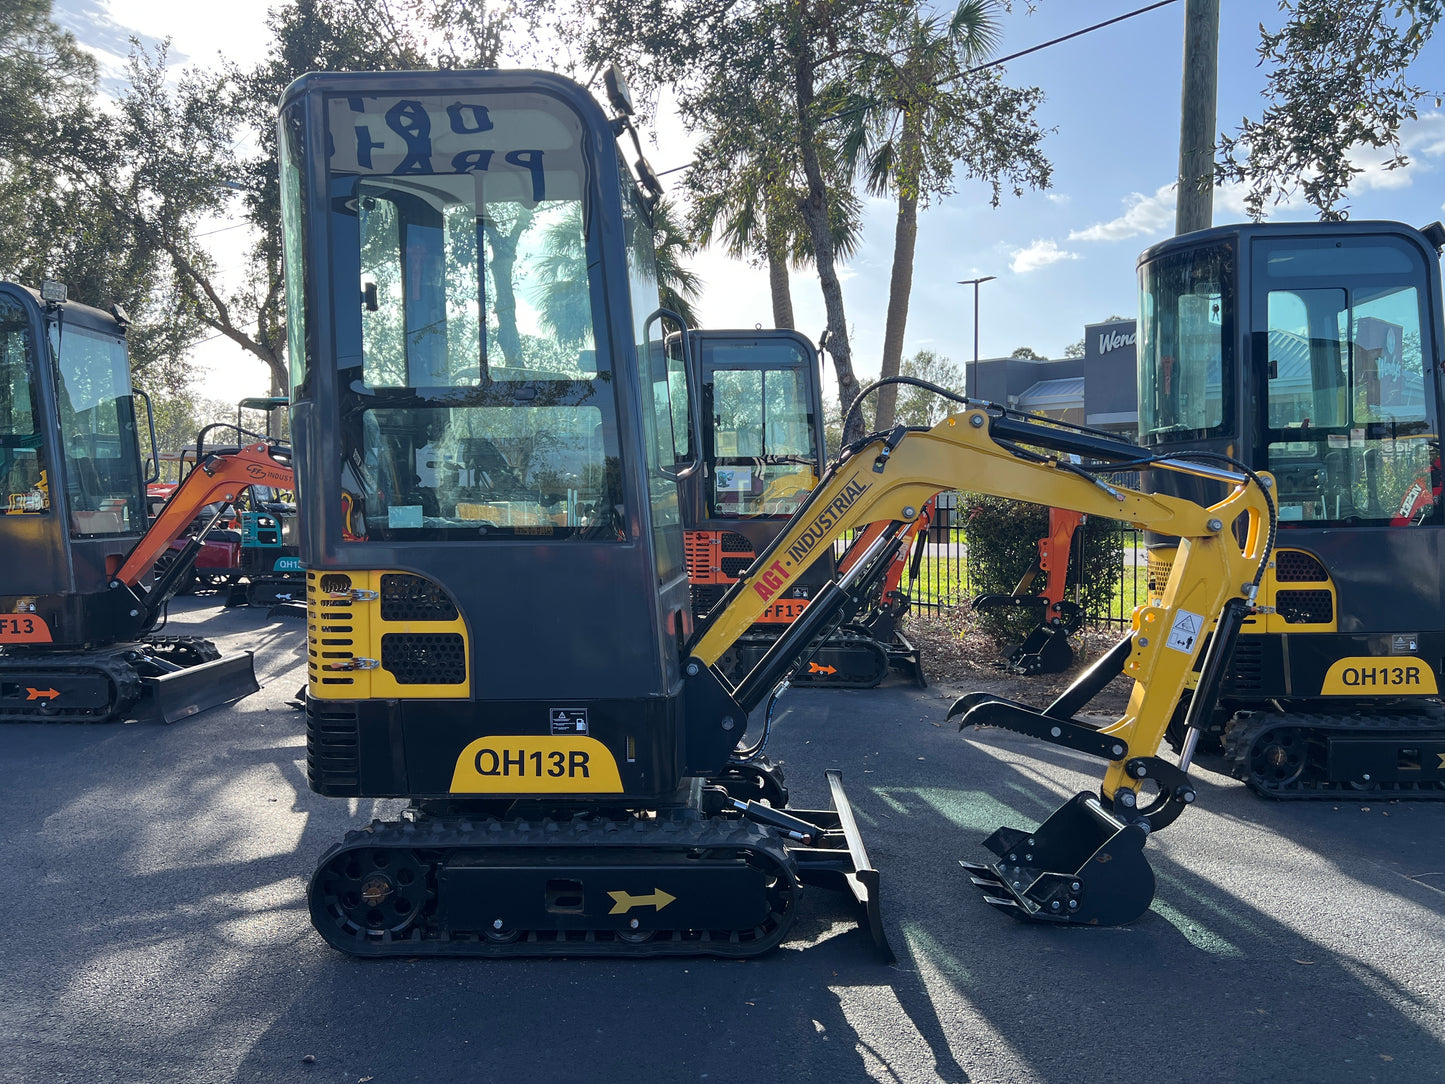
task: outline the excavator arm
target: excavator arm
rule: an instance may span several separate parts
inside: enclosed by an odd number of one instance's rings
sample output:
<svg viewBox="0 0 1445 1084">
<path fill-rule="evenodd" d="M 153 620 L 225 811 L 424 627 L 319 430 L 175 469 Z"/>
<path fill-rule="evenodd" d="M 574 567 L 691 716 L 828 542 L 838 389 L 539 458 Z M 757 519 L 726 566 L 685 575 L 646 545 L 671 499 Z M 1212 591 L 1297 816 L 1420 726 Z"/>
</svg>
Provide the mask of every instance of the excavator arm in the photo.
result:
<svg viewBox="0 0 1445 1084">
<path fill-rule="evenodd" d="M 973 405 L 927 431 L 901 428 L 856 447 L 833 465 L 787 527 L 722 600 L 694 641 L 687 671 L 699 689 L 692 703 L 724 720 L 724 729 L 758 705 L 789 673 L 831 621 L 846 619 L 875 578 L 886 574 L 909 527 L 932 496 L 945 489 L 967 489 L 1118 520 L 1179 540 L 1178 554 L 1159 599 L 1135 609 L 1129 635 L 1045 711 L 979 693 L 962 697 L 950 713 L 972 722 L 1004 727 L 1101 758 L 1106 763 L 1099 798 L 1082 794 L 1054 815 L 1061 824 L 1029 834 L 1001 828 L 985 845 L 1021 865 L 1024 837 L 1031 852 L 1036 835 L 1057 866 L 1060 853 L 1084 852 L 1064 870 L 1044 870 L 1044 886 L 1030 896 L 1027 875 L 1007 900 L 996 868 L 976 867 L 995 904 L 1014 908 L 1027 917 L 1110 924 L 1134 918 L 1152 899 L 1153 877 L 1142 857 L 1130 866 L 1147 832 L 1171 822 L 1194 797 L 1185 770 L 1154 757 L 1183 690 L 1218 677 L 1234 633 L 1250 605 L 1273 538 L 1273 510 L 1264 479 L 1183 460 L 1159 460 L 1142 449 L 1089 432 L 1061 428 Z M 752 671 L 731 685 L 716 668 L 717 662 L 771 600 L 839 538 L 852 530 L 882 523 L 866 551 L 819 592 L 801 618 Z M 1208 508 L 1170 495 L 1145 493 L 1106 482 L 1095 473 L 1127 464 L 1203 475 L 1233 486 L 1226 497 Z M 1135 680 L 1123 717 L 1101 728 L 1073 718 L 1087 700 L 1121 672 Z M 1082 872 L 1105 852 L 1128 883 L 1117 887 Z M 1082 454 L 1089 464 L 1075 464 L 1063 453 Z"/>
<path fill-rule="evenodd" d="M 284 490 L 295 489 L 295 482 L 285 449 L 258 442 L 231 452 L 211 452 L 185 477 L 155 519 L 111 577 L 114 586 L 127 588 L 136 600 L 141 627 L 149 627 L 150 621 L 172 592 L 167 589 L 186 570 L 217 517 L 195 539 L 193 549 L 179 559 L 168 573 L 171 580 L 160 582 L 147 594 L 139 583 L 170 545 L 182 536 L 208 503 L 234 504 L 246 486 L 272 486 Z"/>
</svg>

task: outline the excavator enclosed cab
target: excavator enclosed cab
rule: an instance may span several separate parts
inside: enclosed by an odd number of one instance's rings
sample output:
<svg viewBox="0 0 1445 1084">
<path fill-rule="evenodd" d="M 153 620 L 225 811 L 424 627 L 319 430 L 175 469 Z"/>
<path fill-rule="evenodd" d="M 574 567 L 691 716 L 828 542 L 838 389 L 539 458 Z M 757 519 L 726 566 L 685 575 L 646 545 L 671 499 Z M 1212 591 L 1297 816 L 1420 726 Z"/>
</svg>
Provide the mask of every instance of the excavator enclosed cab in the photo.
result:
<svg viewBox="0 0 1445 1084">
<path fill-rule="evenodd" d="M 690 332 L 690 355 L 701 400 L 700 467 L 683 481 L 682 500 L 694 616 L 702 620 L 780 532 L 819 481 L 826 458 L 820 354 L 794 330 L 708 330 Z M 917 651 L 896 625 L 908 602 L 875 605 L 825 639 L 792 677 L 795 683 L 834 687 L 868 688 L 880 684 L 892 666 L 908 671 L 924 683 Z M 739 639 L 721 665 L 727 673 L 738 676 L 750 670 L 834 573 L 838 563 L 829 549 L 797 580 L 778 593 L 750 631 Z"/>
<path fill-rule="evenodd" d="M 866 905 L 866 856 L 847 812 L 796 813 L 756 800 L 785 794 L 771 768 L 730 766 L 748 715 L 686 691 L 693 625 L 678 481 L 697 467 L 683 325 L 659 309 L 649 194 L 630 177 L 613 138 L 631 126 L 625 113 L 611 121 L 583 89 L 560 77 L 534 72 L 311 74 L 288 89 L 280 113 L 294 437 L 301 504 L 300 552 L 308 574 L 308 781 L 324 796 L 411 798 L 407 819 L 357 831 L 322 857 L 308 891 L 314 925 L 331 944 L 352 954 L 759 954 L 783 939 L 803 882 L 848 887 Z"/>
<path fill-rule="evenodd" d="M 1228 226 L 1172 238 L 1140 257 L 1140 443 L 1164 455 L 1199 449 L 1222 451 L 1275 477 L 1280 539 L 1260 592 L 1260 609 L 1245 620 L 1217 699 L 1203 719 L 1202 733 L 1256 792 L 1273 797 L 1445 797 L 1445 723 L 1437 701 L 1445 671 L 1445 509 L 1441 500 L 1441 286 L 1438 253 L 1445 236 L 1439 223 L 1422 231 L 1397 223 L 1361 221 Z M 1165 473 L 1154 482 L 1171 493 L 1208 501 L 1221 488 L 1196 477 Z M 1169 538 L 1153 537 L 1150 548 L 1151 583 L 1161 582 L 1177 549 Z"/>
<path fill-rule="evenodd" d="M 147 472 L 141 453 L 125 338 L 125 317 L 66 300 L 63 285 L 47 282 L 43 294 L 7 282 L 0 285 L 0 466 L 5 502 L 0 525 L 0 671 L 0 719 L 12 721 L 71 720 L 102 721 L 132 713 L 153 714 L 170 721 L 255 689 L 249 655 L 223 661 L 209 641 L 183 636 L 145 637 L 154 629 L 167 596 L 164 585 L 146 586 L 154 558 L 123 577 L 120 572 L 151 534 L 146 502 Z"/>
<path fill-rule="evenodd" d="M 0 286 L 0 379 L 4 513 L 0 525 L 0 567 L 24 571 L 23 584 L 17 575 L 0 604 L 7 615 L 26 614 L 5 622 L 6 643 L 19 643 L 26 630 L 11 630 L 12 621 L 30 622 L 32 641 L 79 648 L 108 626 L 119 636 L 126 627 L 125 602 L 107 588 L 116 558 L 131 549 L 146 530 L 145 485 L 123 328 L 113 315 L 75 302 L 46 303 L 32 290 L 7 283 Z"/>
</svg>

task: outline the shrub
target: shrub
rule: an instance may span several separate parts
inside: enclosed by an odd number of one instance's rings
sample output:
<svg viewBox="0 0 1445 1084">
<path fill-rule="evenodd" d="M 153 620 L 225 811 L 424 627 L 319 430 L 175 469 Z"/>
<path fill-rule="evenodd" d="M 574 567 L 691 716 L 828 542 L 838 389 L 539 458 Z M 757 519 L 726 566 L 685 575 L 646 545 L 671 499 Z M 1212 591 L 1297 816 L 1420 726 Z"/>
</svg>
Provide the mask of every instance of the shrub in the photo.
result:
<svg viewBox="0 0 1445 1084">
<path fill-rule="evenodd" d="M 1037 542 L 1048 533 L 1048 507 L 988 495 L 960 493 L 959 504 L 966 541 L 970 589 L 974 596 L 986 593 L 1010 594 L 1037 558 Z M 1066 598 L 1079 604 L 1087 614 L 1106 612 L 1118 589 L 1123 561 L 1122 536 L 1118 522 L 1096 518 L 1086 521 L 1075 533 L 1069 559 Z M 1007 608 L 979 613 L 978 624 L 1001 645 L 1018 643 L 1040 622 L 1039 610 Z M 1026 591 L 1037 594 L 1045 585 L 1045 576 L 1040 572 Z"/>
</svg>

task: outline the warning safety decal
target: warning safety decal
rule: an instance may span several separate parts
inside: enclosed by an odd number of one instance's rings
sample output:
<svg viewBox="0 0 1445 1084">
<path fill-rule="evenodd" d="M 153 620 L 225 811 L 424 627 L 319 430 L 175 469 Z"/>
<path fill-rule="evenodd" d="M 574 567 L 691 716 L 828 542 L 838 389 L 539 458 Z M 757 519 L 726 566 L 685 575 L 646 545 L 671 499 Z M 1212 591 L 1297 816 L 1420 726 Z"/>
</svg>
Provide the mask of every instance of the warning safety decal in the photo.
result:
<svg viewBox="0 0 1445 1084">
<path fill-rule="evenodd" d="M 1204 621 L 1201 615 L 1187 611 L 1181 610 L 1175 616 L 1167 641 L 1167 646 L 1175 650 L 1191 655 L 1203 630 Z"/>
</svg>

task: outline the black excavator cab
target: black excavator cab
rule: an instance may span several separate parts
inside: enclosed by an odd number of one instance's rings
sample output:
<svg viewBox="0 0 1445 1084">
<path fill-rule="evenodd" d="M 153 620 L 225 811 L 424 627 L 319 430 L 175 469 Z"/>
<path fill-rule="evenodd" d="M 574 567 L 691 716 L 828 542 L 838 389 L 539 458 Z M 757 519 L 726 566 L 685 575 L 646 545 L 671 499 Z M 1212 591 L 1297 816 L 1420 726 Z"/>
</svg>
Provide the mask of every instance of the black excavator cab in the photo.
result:
<svg viewBox="0 0 1445 1084">
<path fill-rule="evenodd" d="M 148 538 L 147 471 L 141 452 L 122 311 L 105 312 L 67 299 L 63 284 L 46 282 L 41 292 L 9 283 L 0 284 L 0 482 L 4 504 L 0 519 L 0 721 L 105 721 L 132 716 L 173 721 L 257 689 L 249 653 L 223 659 L 210 641 L 190 636 L 152 635 L 165 603 L 187 564 L 148 586 L 150 567 L 131 575 L 127 560 Z"/>
<path fill-rule="evenodd" d="M 749 720 L 688 675 L 693 625 L 678 482 L 697 466 L 697 416 L 679 319 L 659 309 L 651 214 L 657 183 L 640 157 L 629 174 L 614 137 L 630 129 L 625 94 L 614 94 L 612 119 L 575 83 L 538 71 L 306 75 L 286 92 L 280 114 L 294 438 L 308 607 L 308 779 L 324 796 L 411 799 L 403 819 L 358 830 L 321 857 L 308 891 L 313 924 L 331 945 L 356 955 L 758 955 L 784 939 L 803 883 L 849 889 L 879 943 L 876 883 L 836 774 L 829 779 L 833 810 L 787 811 L 781 775 L 762 758 L 734 763 Z"/>
<path fill-rule="evenodd" d="M 1231 771 L 1262 796 L 1281 799 L 1445 799 L 1445 720 L 1438 701 L 1445 676 L 1445 504 L 1441 499 L 1442 325 L 1440 261 L 1445 228 L 1362 221 L 1230 225 L 1172 238 L 1140 255 L 1140 442 L 1153 452 L 1224 451 L 1275 478 L 1280 543 L 1260 589 L 1260 607 L 1245 620 L 1218 692 L 1193 736 L 1173 726 L 1175 746 L 1219 754 Z M 1163 473 L 1153 480 L 1160 491 L 1208 502 L 1223 488 L 1199 477 Z M 1177 551 L 1173 538 L 1150 536 L 1150 583 L 1162 582 Z"/>
<path fill-rule="evenodd" d="M 820 353 L 795 330 L 757 329 L 739 330 L 700 329 L 689 333 L 689 352 L 701 408 L 700 448 L 702 467 L 684 479 L 681 494 L 694 617 L 702 621 L 757 558 L 777 538 L 818 483 L 827 461 Z M 796 686 L 870 688 L 879 685 L 895 667 L 925 685 L 918 650 L 903 634 L 898 620 L 908 603 L 897 589 L 824 639 L 789 679 Z M 841 566 L 830 549 L 777 597 L 748 632 L 739 637 L 720 666 L 726 674 L 737 679 L 752 669 Z"/>
</svg>

